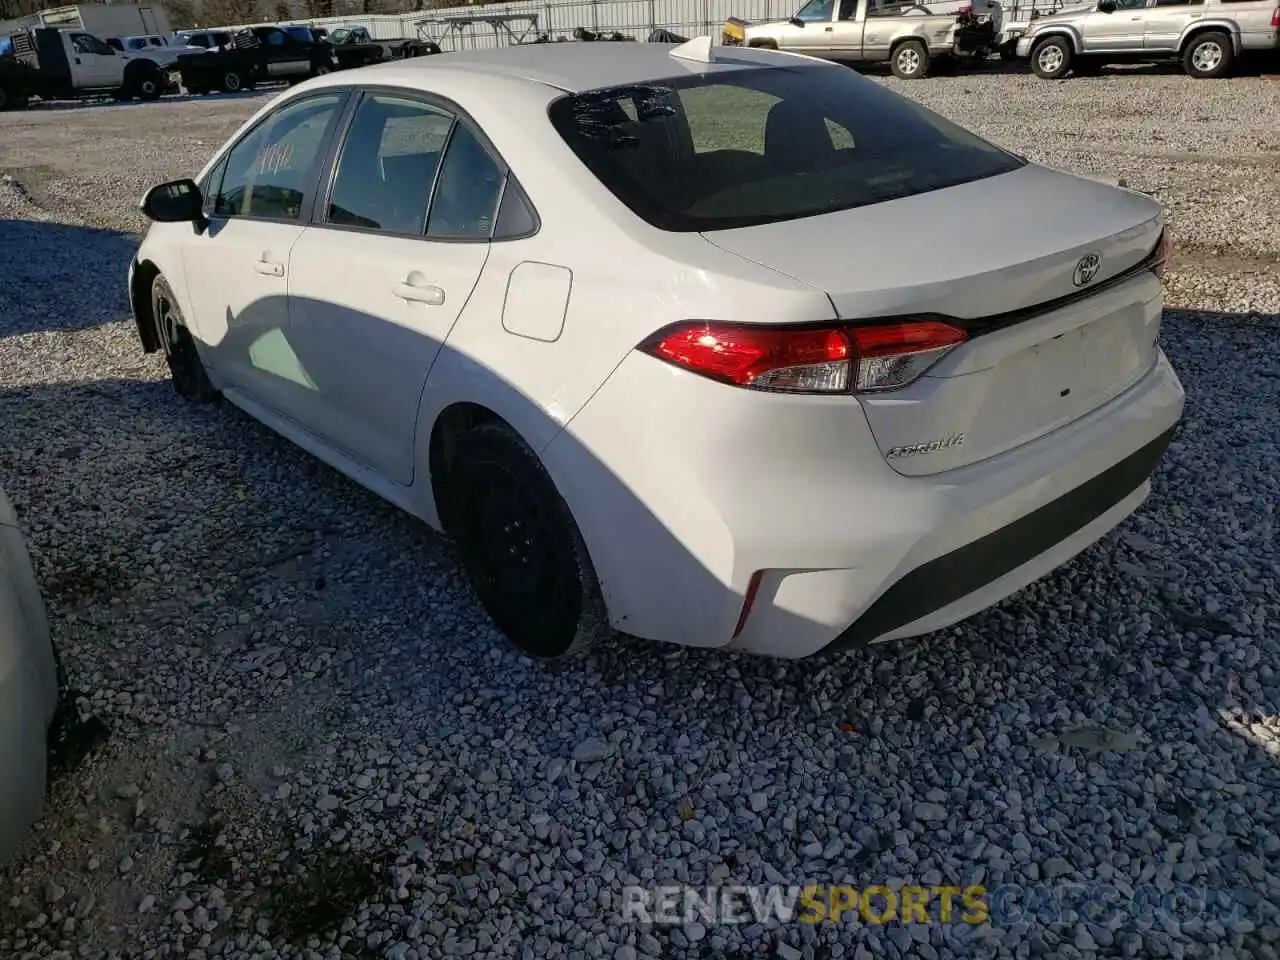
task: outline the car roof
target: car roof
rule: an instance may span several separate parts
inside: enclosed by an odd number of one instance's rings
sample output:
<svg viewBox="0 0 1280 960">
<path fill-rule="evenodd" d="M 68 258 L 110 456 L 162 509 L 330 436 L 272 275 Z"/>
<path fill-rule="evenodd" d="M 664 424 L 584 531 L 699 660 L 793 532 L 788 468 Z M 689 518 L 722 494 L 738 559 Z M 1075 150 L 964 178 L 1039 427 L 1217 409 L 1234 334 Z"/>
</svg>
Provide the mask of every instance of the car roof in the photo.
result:
<svg viewBox="0 0 1280 960">
<path fill-rule="evenodd" d="M 546 85 L 571 93 L 621 85 L 657 81 L 685 75 L 706 75 L 761 67 L 794 65 L 797 58 L 812 64 L 828 65 L 823 61 L 768 50 L 740 47 L 715 47 L 713 62 L 705 63 L 671 56 L 672 44 L 604 41 L 580 42 L 525 43 L 499 48 L 460 51 L 404 60 L 396 60 L 343 72 L 347 81 L 375 83 L 385 80 L 405 85 L 430 84 L 432 75 L 444 70 L 456 74 L 485 75 Z"/>
</svg>

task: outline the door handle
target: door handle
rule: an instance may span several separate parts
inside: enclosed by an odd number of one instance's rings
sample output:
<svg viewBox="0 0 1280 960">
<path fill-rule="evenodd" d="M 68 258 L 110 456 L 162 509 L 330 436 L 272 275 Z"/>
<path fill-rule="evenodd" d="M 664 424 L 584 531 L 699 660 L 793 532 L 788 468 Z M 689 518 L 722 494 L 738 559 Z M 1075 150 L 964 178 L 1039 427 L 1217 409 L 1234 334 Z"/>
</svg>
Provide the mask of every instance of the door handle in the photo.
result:
<svg viewBox="0 0 1280 960">
<path fill-rule="evenodd" d="M 267 276 L 276 277 L 283 277 L 285 274 L 285 268 L 283 264 L 261 259 L 254 264 L 254 268 L 257 273 Z"/>
<path fill-rule="evenodd" d="M 445 291 L 439 286 L 420 281 L 415 282 L 411 279 L 393 285 L 393 292 L 398 298 L 410 302 L 420 302 L 428 305 L 439 306 L 445 304 Z"/>
<path fill-rule="evenodd" d="M 833 32 L 833 28 L 829 26 L 825 28 L 825 32 Z"/>
</svg>

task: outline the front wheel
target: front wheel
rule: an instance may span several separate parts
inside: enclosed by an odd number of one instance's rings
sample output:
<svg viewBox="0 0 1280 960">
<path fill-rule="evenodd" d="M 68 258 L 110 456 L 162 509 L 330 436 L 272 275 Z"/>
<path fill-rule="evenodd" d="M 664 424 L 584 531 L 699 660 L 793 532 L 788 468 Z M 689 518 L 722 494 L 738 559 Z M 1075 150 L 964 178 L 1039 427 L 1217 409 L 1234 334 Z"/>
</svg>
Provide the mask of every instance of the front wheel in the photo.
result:
<svg viewBox="0 0 1280 960">
<path fill-rule="evenodd" d="M 924 44 L 917 40 L 909 40 L 904 42 L 894 50 L 891 56 L 891 71 L 897 77 L 903 79 L 917 79 L 922 78 L 927 74 L 929 63 L 929 54 Z"/>
<path fill-rule="evenodd" d="M 222 91 L 230 93 L 237 93 L 247 89 L 248 86 L 244 77 L 238 70 L 228 70 L 224 72 L 219 85 Z"/>
<path fill-rule="evenodd" d="M 562 660 L 582 654 L 593 642 L 608 632 L 607 618 L 592 563 L 568 507 L 533 450 L 504 422 L 485 422 L 459 437 L 442 495 L 442 517 L 449 533 L 455 537 L 464 569 L 484 609 L 507 638 L 526 655 L 538 660 Z"/>
<path fill-rule="evenodd" d="M 213 385 L 197 350 L 195 341 L 187 327 L 175 295 L 163 275 L 157 275 L 153 281 L 151 298 L 152 316 L 172 378 L 174 389 L 180 396 L 194 403 L 204 404 L 216 401 L 220 395 Z"/>
<path fill-rule="evenodd" d="M 1234 59 L 1234 51 L 1230 37 L 1225 33 L 1212 31 L 1198 35 L 1190 41 L 1183 54 L 1183 66 L 1186 73 L 1193 78 L 1222 78 L 1230 73 Z"/>
<path fill-rule="evenodd" d="M 1037 76 L 1043 79 L 1058 79 L 1066 75 L 1072 64 L 1072 51 L 1068 41 L 1059 37 L 1052 37 L 1037 45 L 1031 56 L 1033 70 Z"/>
</svg>

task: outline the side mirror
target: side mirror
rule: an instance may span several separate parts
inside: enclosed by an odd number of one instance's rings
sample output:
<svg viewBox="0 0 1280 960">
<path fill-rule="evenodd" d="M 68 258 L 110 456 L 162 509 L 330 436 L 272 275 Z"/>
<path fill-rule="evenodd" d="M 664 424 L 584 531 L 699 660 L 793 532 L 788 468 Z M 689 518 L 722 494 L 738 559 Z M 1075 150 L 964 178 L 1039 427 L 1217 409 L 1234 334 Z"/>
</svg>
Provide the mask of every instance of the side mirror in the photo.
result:
<svg viewBox="0 0 1280 960">
<path fill-rule="evenodd" d="M 166 223 L 190 222 L 202 228 L 206 221 L 203 212 L 203 199 L 199 186 L 189 178 L 164 183 L 151 188 L 144 197 L 140 207 L 143 213 L 152 221 Z"/>
<path fill-rule="evenodd" d="M 1098 7 L 1099 12 L 1108 13 L 1116 12 L 1117 6 L 1114 0 L 1100 0 Z"/>
<path fill-rule="evenodd" d="M 806 22 L 798 17 L 793 17 L 788 20 L 790 25 L 801 28 L 803 28 L 806 26 Z"/>
</svg>

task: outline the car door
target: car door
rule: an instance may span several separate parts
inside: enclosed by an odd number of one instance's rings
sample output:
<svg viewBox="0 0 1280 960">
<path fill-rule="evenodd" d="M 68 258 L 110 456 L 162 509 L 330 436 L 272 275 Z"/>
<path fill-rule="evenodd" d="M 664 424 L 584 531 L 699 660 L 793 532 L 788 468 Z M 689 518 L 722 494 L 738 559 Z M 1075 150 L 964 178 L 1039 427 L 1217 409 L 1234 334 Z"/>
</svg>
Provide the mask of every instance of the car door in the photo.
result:
<svg viewBox="0 0 1280 960">
<path fill-rule="evenodd" d="M 1096 9 L 1084 17 L 1081 26 L 1083 50 L 1092 53 L 1141 50 L 1143 45 L 1144 26 L 1147 14 L 1145 8 L 1148 0 L 1103 0 Z"/>
<path fill-rule="evenodd" d="M 862 54 L 865 59 L 874 60 L 887 60 L 891 51 L 891 45 L 899 25 L 896 16 L 903 9 L 900 5 L 882 0 L 858 0 L 867 5 L 866 13 L 863 19 Z"/>
<path fill-rule="evenodd" d="M 78 85 L 88 88 L 119 86 L 123 77 L 123 58 L 107 44 L 91 34 L 83 33 L 74 33 L 69 36 L 73 61 L 73 75 L 77 80 Z"/>
<path fill-rule="evenodd" d="M 1144 11 L 1144 30 L 1143 45 L 1144 49 L 1159 50 L 1176 50 L 1179 40 L 1188 25 L 1205 16 L 1204 0 L 1154 0 L 1153 5 Z"/>
<path fill-rule="evenodd" d="M 183 256 L 192 322 L 206 360 L 222 388 L 234 389 L 276 412 L 305 415 L 315 388 L 288 341 L 287 289 L 290 253 L 302 233 L 310 213 L 318 171 L 348 95 L 343 91 L 328 91 L 292 99 L 266 115 L 227 151 L 205 182 L 207 227 L 184 240 Z"/>
<path fill-rule="evenodd" d="M 412 482 L 418 405 L 431 366 L 474 289 L 485 263 L 505 175 L 501 161 L 472 126 L 445 104 L 402 93 L 367 92 L 362 96 L 334 164 L 330 192 L 294 249 L 290 285 L 290 337 L 320 387 L 318 430 L 329 444 L 398 484 Z"/>
<path fill-rule="evenodd" d="M 857 16 L 859 3 L 864 0 L 839 0 L 836 18 L 826 29 L 831 32 L 830 48 L 833 57 L 855 60 L 861 58 L 865 23 L 862 18 Z"/>
<path fill-rule="evenodd" d="M 804 23 L 803 27 L 788 22 L 780 25 L 778 39 L 778 48 L 813 55 L 819 55 L 830 49 L 832 41 L 832 19 L 836 0 L 808 0 L 795 15 L 794 19 Z"/>
<path fill-rule="evenodd" d="M 309 74 L 311 67 L 310 51 L 304 48 L 282 30 L 272 29 L 265 33 L 264 44 L 266 52 L 266 71 L 271 78 L 294 78 Z"/>
</svg>

